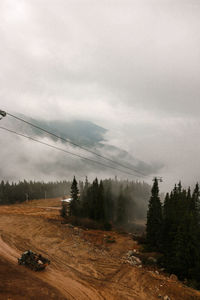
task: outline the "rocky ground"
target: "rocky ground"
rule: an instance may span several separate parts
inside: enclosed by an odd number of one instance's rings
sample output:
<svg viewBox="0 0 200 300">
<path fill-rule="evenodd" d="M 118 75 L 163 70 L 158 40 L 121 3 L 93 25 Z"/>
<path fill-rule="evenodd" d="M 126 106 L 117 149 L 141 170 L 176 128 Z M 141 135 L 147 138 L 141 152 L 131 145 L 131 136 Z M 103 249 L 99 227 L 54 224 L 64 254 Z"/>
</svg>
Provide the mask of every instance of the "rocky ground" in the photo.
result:
<svg viewBox="0 0 200 300">
<path fill-rule="evenodd" d="M 61 219 L 59 215 L 60 199 L 50 199 L 37 201 L 11 206 L 0 206 L 0 299 L 71 299 L 89 299 L 94 300 L 98 299 L 115 300 L 142 300 L 146 299 L 151 300 L 157 299 L 172 300 L 195 300 L 200 299 L 200 292 L 187 287 L 177 280 L 176 276 L 163 273 L 163 271 L 154 266 L 155 260 L 154 256 L 149 254 L 148 259 L 152 261 L 152 266 L 143 266 L 140 257 L 140 246 L 133 240 L 131 235 L 97 230 L 84 230 L 68 224 L 61 224 Z M 42 272 L 35 272 L 17 264 L 17 259 L 23 251 L 30 249 L 47 257 L 51 260 L 51 264 Z"/>
</svg>

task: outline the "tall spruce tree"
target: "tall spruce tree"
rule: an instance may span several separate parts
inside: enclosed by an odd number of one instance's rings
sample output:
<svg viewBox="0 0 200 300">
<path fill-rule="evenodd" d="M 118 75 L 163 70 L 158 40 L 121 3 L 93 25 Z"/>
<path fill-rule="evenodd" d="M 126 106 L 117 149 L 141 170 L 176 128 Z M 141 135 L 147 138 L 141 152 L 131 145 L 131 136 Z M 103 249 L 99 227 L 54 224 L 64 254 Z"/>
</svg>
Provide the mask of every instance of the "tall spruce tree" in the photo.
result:
<svg viewBox="0 0 200 300">
<path fill-rule="evenodd" d="M 152 249 L 156 249 L 160 250 L 161 249 L 162 239 L 162 207 L 161 202 L 159 196 L 159 192 L 158 181 L 155 177 L 153 186 L 151 192 L 152 194 L 150 199 L 149 204 L 147 215 L 146 234 L 146 238 L 148 246 Z"/>
<path fill-rule="evenodd" d="M 70 214 L 76 216 L 78 216 L 80 212 L 80 210 L 79 195 L 78 197 L 79 192 L 76 179 L 74 175 L 73 181 L 71 187 L 71 197 L 72 199 L 70 203 Z"/>
</svg>

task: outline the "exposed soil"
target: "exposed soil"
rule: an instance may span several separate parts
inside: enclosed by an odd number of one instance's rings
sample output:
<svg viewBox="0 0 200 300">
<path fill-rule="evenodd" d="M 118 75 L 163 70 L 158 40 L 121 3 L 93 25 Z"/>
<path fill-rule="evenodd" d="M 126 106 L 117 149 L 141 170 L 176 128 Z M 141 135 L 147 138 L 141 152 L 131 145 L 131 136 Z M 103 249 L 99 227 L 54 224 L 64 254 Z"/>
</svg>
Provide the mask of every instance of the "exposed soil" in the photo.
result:
<svg viewBox="0 0 200 300">
<path fill-rule="evenodd" d="M 155 268 L 140 267 L 134 267 L 123 262 L 122 257 L 130 250 L 139 249 L 137 242 L 132 240 L 131 236 L 114 232 L 106 232 L 95 230 L 85 230 L 62 224 L 59 214 L 60 199 L 51 199 L 49 200 L 33 201 L 19 205 L 5 206 L 0 206 L 0 299 L 70 299 L 85 299 L 98 300 L 102 299 L 111 300 L 142 300 L 146 299 L 150 300 L 161 299 L 167 294 L 171 300 L 195 300 L 200 299 L 200 292 L 184 286 L 181 282 L 171 279 L 165 274 L 159 271 L 159 275 L 155 272 Z M 35 272 L 17 264 L 17 257 L 20 257 L 21 253 L 28 249 L 40 253 L 51 260 L 51 264 L 43 272 Z M 108 243 L 106 238 L 109 234 L 116 242 L 114 243 Z"/>
</svg>

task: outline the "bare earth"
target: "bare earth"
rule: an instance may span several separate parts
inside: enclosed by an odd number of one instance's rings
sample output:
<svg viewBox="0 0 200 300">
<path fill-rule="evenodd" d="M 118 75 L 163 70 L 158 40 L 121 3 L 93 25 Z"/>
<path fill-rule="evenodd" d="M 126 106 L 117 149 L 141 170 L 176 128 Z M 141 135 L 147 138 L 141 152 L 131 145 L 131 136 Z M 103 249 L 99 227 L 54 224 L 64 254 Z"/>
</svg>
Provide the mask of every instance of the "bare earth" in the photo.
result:
<svg viewBox="0 0 200 300">
<path fill-rule="evenodd" d="M 200 299 L 200 292 L 187 287 L 178 281 L 172 280 L 166 274 L 159 272 L 158 274 L 152 269 L 145 267 L 140 268 L 131 266 L 123 262 L 122 258 L 127 251 L 139 248 L 137 242 L 133 241 L 130 236 L 119 234 L 115 232 L 107 232 L 91 230 L 84 230 L 67 225 L 61 224 L 61 219 L 59 215 L 60 199 L 50 199 L 33 201 L 24 204 L 8 206 L 0 206 L 0 299 L 4 300 L 33 299 L 57 299 L 96 300 L 100 299 L 113 300 L 138 300 L 149 299 L 147 300 L 162 299 L 167 295 L 173 300 L 195 300 Z M 17 259 L 23 251 L 30 249 L 47 257 L 51 260 L 51 263 L 44 272 L 35 272 L 17 264 Z M 117 243 L 106 243 L 105 236 L 110 235 L 115 239 Z"/>
</svg>

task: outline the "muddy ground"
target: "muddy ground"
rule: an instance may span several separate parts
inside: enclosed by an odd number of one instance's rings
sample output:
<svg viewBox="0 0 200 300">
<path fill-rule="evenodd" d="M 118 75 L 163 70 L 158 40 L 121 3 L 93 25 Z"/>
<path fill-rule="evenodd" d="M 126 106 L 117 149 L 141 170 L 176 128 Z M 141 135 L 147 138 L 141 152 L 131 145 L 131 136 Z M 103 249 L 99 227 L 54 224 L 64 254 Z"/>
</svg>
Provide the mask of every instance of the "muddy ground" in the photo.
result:
<svg viewBox="0 0 200 300">
<path fill-rule="evenodd" d="M 159 269 L 155 273 L 155 268 L 145 267 L 134 267 L 128 264 L 125 264 L 122 258 L 129 250 L 139 249 L 137 242 L 132 239 L 130 235 L 126 234 L 120 234 L 116 232 L 106 232 L 95 230 L 84 230 L 79 228 L 73 227 L 68 224 L 61 224 L 61 219 L 59 215 L 60 199 L 51 199 L 47 200 L 37 200 L 18 205 L 6 206 L 0 206 L 0 299 L 12 300 L 25 299 L 70 299 L 96 300 L 100 299 L 113 300 L 149 300 L 162 299 L 167 295 L 173 300 L 196 300 L 200 299 L 200 292 L 184 286 L 180 281 L 170 279 L 169 275 L 162 273 Z M 47 257 L 51 260 L 51 264 L 42 272 L 35 272 L 17 264 L 17 259 L 23 251 L 30 249 Z M 107 237 L 109 235 L 117 242 L 108 244 Z"/>
</svg>

